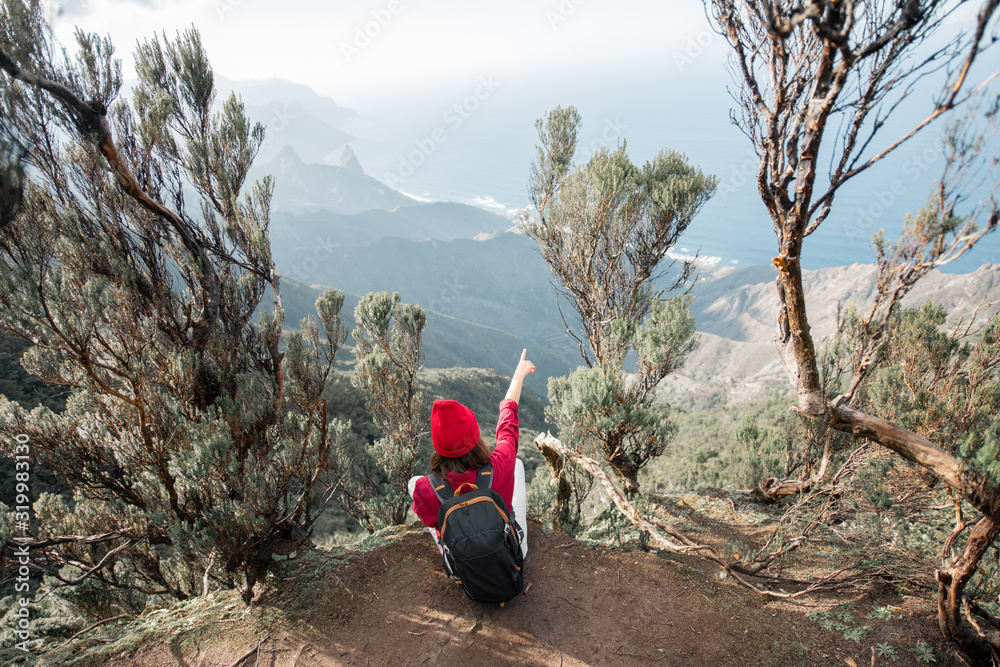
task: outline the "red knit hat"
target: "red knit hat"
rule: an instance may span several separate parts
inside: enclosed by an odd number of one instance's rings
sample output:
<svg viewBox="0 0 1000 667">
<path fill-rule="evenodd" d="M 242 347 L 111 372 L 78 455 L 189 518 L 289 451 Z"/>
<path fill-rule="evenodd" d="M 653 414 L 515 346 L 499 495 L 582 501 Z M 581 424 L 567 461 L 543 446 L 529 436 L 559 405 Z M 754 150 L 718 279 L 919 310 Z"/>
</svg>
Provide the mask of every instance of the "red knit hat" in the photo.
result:
<svg viewBox="0 0 1000 667">
<path fill-rule="evenodd" d="M 432 406 L 431 423 L 431 433 L 433 447 L 437 453 L 444 457 L 455 458 L 463 456 L 472 450 L 480 440 L 480 430 L 474 413 L 468 408 L 454 400 L 436 400 Z"/>
</svg>

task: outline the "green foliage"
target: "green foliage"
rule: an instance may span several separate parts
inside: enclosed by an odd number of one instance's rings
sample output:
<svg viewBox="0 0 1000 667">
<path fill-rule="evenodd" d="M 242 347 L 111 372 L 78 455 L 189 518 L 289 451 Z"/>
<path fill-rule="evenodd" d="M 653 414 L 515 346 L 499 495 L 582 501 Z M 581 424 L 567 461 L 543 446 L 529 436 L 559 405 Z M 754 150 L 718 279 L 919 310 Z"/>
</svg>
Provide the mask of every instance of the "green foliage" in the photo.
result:
<svg viewBox="0 0 1000 667">
<path fill-rule="evenodd" d="M 848 611 L 857 607 L 854 603 L 845 603 L 838 609 L 826 611 L 816 611 L 806 614 L 807 618 L 816 622 L 825 630 L 840 632 L 846 640 L 860 643 L 874 628 L 869 625 L 854 625 L 855 619 L 853 614 Z M 872 648 L 879 656 L 886 657 L 894 661 L 898 659 L 899 655 L 895 648 L 887 643 L 879 643 Z M 868 618 L 878 618 L 884 620 L 891 620 L 892 616 L 887 607 L 880 607 L 868 614 Z"/>
<path fill-rule="evenodd" d="M 543 467 L 531 480 L 526 487 L 526 511 L 529 517 L 537 517 L 543 520 L 550 515 L 555 499 L 556 493 L 551 478 Z M 551 524 L 545 524 L 550 528 Z"/>
<path fill-rule="evenodd" d="M 852 486 L 872 508 L 876 514 L 883 514 L 892 508 L 893 502 L 890 491 L 886 486 L 885 481 L 895 469 L 899 462 L 891 458 L 878 459 L 874 458 L 869 458 L 860 466 L 856 476 L 852 482 Z"/>
<path fill-rule="evenodd" d="M 935 663 L 937 660 L 932 647 L 925 642 L 921 641 L 913 650 L 914 653 L 917 660 L 927 663 Z"/>
<path fill-rule="evenodd" d="M 1000 386 L 997 370 L 1000 366 L 999 321 L 997 314 L 982 322 L 967 322 L 953 330 L 946 329 L 947 311 L 942 307 L 928 303 L 918 308 L 893 310 L 878 330 L 872 320 L 851 307 L 842 314 L 838 334 L 827 348 L 834 377 L 851 376 L 869 358 L 871 366 L 854 399 L 859 408 L 922 435 L 957 457 L 967 479 L 987 497 L 1000 488 L 1000 447 L 996 414 L 1000 414 Z M 857 518 L 872 539 L 892 540 L 897 546 L 931 554 L 949 535 L 954 512 L 897 506 L 894 499 L 909 497 L 930 487 L 930 479 L 911 464 L 896 457 L 868 456 L 853 468 L 855 473 L 848 481 L 860 512 Z M 995 545 L 986 552 L 972 581 L 972 590 L 992 600 L 998 589 L 994 582 L 998 550 Z M 833 386 L 842 391 L 847 387 L 838 379 Z"/>
<path fill-rule="evenodd" d="M 65 392 L 63 388 L 47 384 L 39 378 L 31 374 L 21 365 L 20 360 L 24 352 L 29 348 L 29 344 L 22 340 L 11 336 L 0 334 L 0 394 L 10 400 L 15 401 L 25 409 L 30 410 L 41 405 L 55 412 L 60 412 L 65 409 Z M 40 466 L 31 466 L 31 481 L 32 493 L 36 496 L 41 493 L 68 493 L 65 487 L 59 484 L 51 470 Z M 0 457 L 0 502 L 10 505 L 15 505 L 14 499 L 15 491 L 14 483 L 15 463 L 11 458 Z"/>
<path fill-rule="evenodd" d="M 786 400 L 771 400 L 687 413 L 678 411 L 671 415 L 672 423 L 677 429 L 668 454 L 654 461 L 644 470 L 641 478 L 644 485 L 669 491 L 711 488 L 743 489 L 754 486 L 766 477 L 786 475 L 793 466 L 788 464 L 793 453 L 805 449 L 805 433 L 800 418 L 788 412 Z M 810 455 L 814 460 L 817 455 L 810 447 Z"/>
<path fill-rule="evenodd" d="M 528 189 L 538 217 L 524 219 L 524 230 L 535 241 L 559 284 L 558 293 L 570 303 L 579 317 L 581 350 L 586 365 L 567 377 L 549 380 L 550 417 L 569 446 L 599 452 L 614 470 L 630 494 L 638 491 L 637 472 L 666 448 L 672 431 L 666 409 L 652 403 L 652 391 L 662 378 L 680 366 L 696 345 L 689 295 L 666 300 L 652 285 L 667 271 L 659 265 L 715 189 L 717 181 L 689 165 L 682 154 L 664 150 L 640 168 L 630 161 L 624 144 L 614 150 L 602 148 L 582 165 L 572 166 L 581 119 L 575 108 L 558 108 L 536 122 L 540 142 Z M 683 261 L 670 289 L 681 287 L 689 277 L 694 264 Z M 636 373 L 625 373 L 625 362 L 631 352 L 637 357 Z"/>
<path fill-rule="evenodd" d="M 381 437 L 369 443 L 361 457 L 342 448 L 334 453 L 334 462 L 340 482 L 335 496 L 339 504 L 370 532 L 404 522 L 409 504 L 407 485 L 422 438 L 421 398 L 416 378 L 422 364 L 421 341 L 426 321 L 425 312 L 418 306 L 401 304 L 399 294 L 369 293 L 355 307 L 355 321 L 359 324 L 353 333 L 356 344 L 352 384 L 364 394 L 366 406 Z"/>
<path fill-rule="evenodd" d="M 642 536 L 631 521 L 625 516 L 611 503 L 607 503 L 605 507 L 586 526 L 579 534 L 580 539 L 596 541 L 614 548 L 621 548 L 627 543 L 642 539 Z M 640 505 L 644 505 L 642 494 L 638 494 L 634 497 Z"/>
<path fill-rule="evenodd" d="M 880 657 L 886 657 L 893 661 L 898 661 L 899 655 L 895 648 L 890 643 L 884 642 L 886 643 L 878 643 L 874 646 L 876 654 Z"/>
<path fill-rule="evenodd" d="M 29 410 L 41 404 L 55 412 L 61 412 L 65 407 L 65 389 L 45 383 L 42 379 L 29 373 L 21 364 L 21 358 L 30 346 L 26 341 L 12 336 L 0 334 L 0 393 L 9 399 L 17 402 L 24 408 Z"/>
<path fill-rule="evenodd" d="M 1000 385 L 996 382 L 1000 348 L 998 341 L 1000 315 L 995 315 L 969 336 L 963 329 L 948 333 L 942 330 L 947 314 L 944 308 L 927 303 L 922 308 L 899 310 L 889 319 L 874 367 L 863 387 L 862 404 L 871 411 L 941 443 L 956 454 L 970 470 L 988 480 L 1000 479 L 1000 465 L 997 460 L 995 417 L 1000 409 Z M 843 320 L 846 338 L 858 337 L 865 323 L 856 311 L 850 309 Z"/>
<path fill-rule="evenodd" d="M 561 437 L 586 452 L 604 452 L 614 466 L 637 473 L 651 458 L 662 454 L 676 429 L 670 421 L 668 409 L 664 404 L 654 404 L 650 395 L 638 397 L 626 386 L 630 379 L 618 372 L 609 373 L 600 367 L 588 368 L 582 367 L 566 378 L 549 378 L 549 399 L 552 406 L 546 411 L 550 421 L 559 425 Z M 617 451 L 629 452 L 628 457 L 612 455 Z"/>
<path fill-rule="evenodd" d="M 540 193 L 553 192 L 559 183 L 569 172 L 576 149 L 578 130 L 583 120 L 574 106 L 569 108 L 558 107 L 550 112 L 545 120 L 537 118 L 535 125 L 539 138 L 540 144 L 536 149 L 536 161 L 532 168 L 529 190 Z"/>
<path fill-rule="evenodd" d="M 138 46 L 138 81 L 131 102 L 117 98 L 122 78 L 110 42 L 78 32 L 76 60 L 61 59 L 37 8 L 6 0 L 0 10 L 0 47 L 26 69 L 54 79 L 96 114 L 97 125 L 60 98 L 0 75 L 0 110 L 19 143 L 30 147 L 31 169 L 19 217 L 0 231 L 0 329 L 31 342 L 21 361 L 27 371 L 68 391 L 63 412 L 46 405 L 29 411 L 11 400 L 0 399 L 3 454 L 9 455 L 13 435 L 24 434 L 30 442 L 32 465 L 52 468 L 62 486 L 74 488 L 73 501 L 43 493 L 33 505 L 39 536 L 112 534 L 113 540 L 48 548 L 48 576 L 70 582 L 90 572 L 75 601 L 84 608 L 134 607 L 162 595 L 184 598 L 201 593 L 206 572 L 210 587 L 242 587 L 247 598 L 271 566 L 273 552 L 306 541 L 320 507 L 313 502 L 331 481 L 323 473 L 347 427 L 327 421 L 322 392 L 346 332 L 338 314 L 344 296 L 329 292 L 318 301 L 320 324 L 307 320 L 280 351 L 284 313 L 268 237 L 271 179 L 245 187 L 246 174 L 263 139 L 263 126 L 250 121 L 236 96 L 213 113 L 213 75 L 197 32 L 189 29 L 172 41 L 155 38 Z M 275 310 L 253 319 L 267 287 L 275 296 Z M 193 193 L 201 205 L 197 221 L 184 206 Z"/>
<path fill-rule="evenodd" d="M 1000 358 L 1000 314 L 990 320 L 980 333 L 978 340 L 969 352 L 967 367 L 971 381 L 980 380 L 970 393 L 975 398 L 982 416 L 974 422 L 978 426 L 989 419 L 988 427 L 981 430 L 972 427 L 959 448 L 957 454 L 964 464 L 973 470 L 995 490 L 1000 484 L 1000 422 L 996 418 L 1000 404 L 1000 385 L 997 381 L 996 367 Z"/>
<path fill-rule="evenodd" d="M 30 604 L 26 607 L 30 613 L 31 625 L 30 637 L 27 641 L 28 654 L 14 646 L 24 640 L 13 632 L 17 626 L 17 620 L 14 615 L 21 607 L 17 600 L 25 594 L 17 593 L 0 599 L 0 662 L 5 665 L 22 664 L 33 664 L 37 654 L 52 647 L 52 641 L 63 641 L 85 626 L 86 619 L 74 605 L 61 596 L 55 595 L 43 595 L 39 593 L 32 594 Z M 120 615 L 120 610 L 112 613 L 108 617 Z"/>
<path fill-rule="evenodd" d="M 646 320 L 636 329 L 629 329 L 629 337 L 633 337 L 635 349 L 639 359 L 643 377 L 656 377 L 678 368 L 697 345 L 694 337 L 696 326 L 695 320 L 690 314 L 690 307 L 693 297 L 689 295 L 669 299 L 654 301 Z"/>
<path fill-rule="evenodd" d="M 742 488 L 752 488 L 763 480 L 772 477 L 784 478 L 788 470 L 788 440 L 786 430 L 773 426 L 761 428 L 754 419 L 746 419 L 735 433 L 735 438 L 742 448 L 742 468 L 737 474 L 736 484 Z"/>
<path fill-rule="evenodd" d="M 1000 549 L 995 542 L 982 559 L 973 578 L 970 583 L 970 587 L 974 592 L 980 605 L 995 616 L 1000 615 Z"/>
<path fill-rule="evenodd" d="M 1000 421 L 993 421 L 982 433 L 970 433 L 963 441 L 957 453 L 958 457 L 968 466 L 976 471 L 995 486 L 1000 480 Z"/>
<path fill-rule="evenodd" d="M 0 227 L 6 226 L 13 220 L 20 210 L 23 203 L 24 189 L 24 161 L 27 151 L 9 136 L 4 123 L 0 122 Z"/>
<path fill-rule="evenodd" d="M 879 607 L 874 610 L 867 615 L 868 618 L 875 618 L 883 620 L 893 620 L 892 611 L 887 607 Z"/>
</svg>

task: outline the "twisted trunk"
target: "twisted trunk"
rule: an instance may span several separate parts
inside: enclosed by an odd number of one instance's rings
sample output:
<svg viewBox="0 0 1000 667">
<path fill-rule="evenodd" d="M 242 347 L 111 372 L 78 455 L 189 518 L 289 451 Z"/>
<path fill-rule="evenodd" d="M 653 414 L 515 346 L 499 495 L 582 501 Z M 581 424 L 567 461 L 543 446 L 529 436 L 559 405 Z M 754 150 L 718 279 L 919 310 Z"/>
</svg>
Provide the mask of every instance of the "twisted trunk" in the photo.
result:
<svg viewBox="0 0 1000 667">
<path fill-rule="evenodd" d="M 554 449 L 548 446 L 541 440 L 536 440 L 535 444 L 540 450 L 552 476 L 555 489 L 555 497 L 552 510 L 552 521 L 554 530 L 563 530 L 569 522 L 573 488 L 566 476 L 565 471 L 566 463 L 564 458 Z"/>
<path fill-rule="evenodd" d="M 996 627 L 994 618 L 990 620 L 993 627 L 986 627 L 974 618 L 969 600 L 963 599 L 964 590 L 977 569 L 981 560 L 1000 533 L 1000 525 L 984 516 L 976 522 L 964 549 L 958 556 L 945 560 L 942 568 L 936 571 L 936 578 L 939 584 L 938 593 L 938 622 L 943 635 L 960 646 L 965 654 L 977 665 L 1000 665 L 1000 628 Z"/>
</svg>

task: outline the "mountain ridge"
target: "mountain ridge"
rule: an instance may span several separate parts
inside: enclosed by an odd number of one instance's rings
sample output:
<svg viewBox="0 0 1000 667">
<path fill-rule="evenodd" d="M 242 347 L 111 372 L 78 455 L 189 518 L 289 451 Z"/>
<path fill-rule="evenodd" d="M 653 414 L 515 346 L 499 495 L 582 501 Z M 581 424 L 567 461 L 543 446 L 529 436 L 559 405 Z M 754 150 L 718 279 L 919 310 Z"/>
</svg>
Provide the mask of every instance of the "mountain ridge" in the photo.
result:
<svg viewBox="0 0 1000 667">
<path fill-rule="evenodd" d="M 369 176 L 354 169 L 337 165 L 306 162 L 290 144 L 285 144 L 270 162 L 254 165 L 249 172 L 248 180 L 258 180 L 267 174 L 273 176 L 276 182 L 272 200 L 272 210 L 313 210 L 326 209 L 338 213 L 361 213 L 375 209 L 390 211 L 398 207 L 416 205 L 420 202 L 397 191 Z"/>
<path fill-rule="evenodd" d="M 396 238 L 384 239 L 363 248 L 332 248 L 303 283 L 329 285 L 357 295 L 373 291 L 399 291 L 404 302 L 421 304 L 432 315 L 426 338 L 438 347 L 428 359 L 465 366 L 458 350 L 476 351 L 477 359 L 484 359 L 482 352 L 496 346 L 506 351 L 520 345 L 529 349 L 539 369 L 533 388 L 544 395 L 544 378 L 563 374 L 583 364 L 576 341 L 568 334 L 558 310 L 550 271 L 526 236 L 505 232 L 486 240 L 412 241 Z M 662 381 L 661 395 L 672 404 L 688 409 L 758 400 L 788 393 L 788 383 L 773 344 L 778 299 L 774 284 L 774 267 L 762 266 L 724 270 L 701 278 L 691 288 L 695 297 L 691 307 L 701 344 L 682 367 Z M 835 330 L 838 304 L 866 307 L 873 296 L 875 266 L 855 264 L 803 272 L 808 313 L 817 346 Z M 983 317 L 996 312 L 1000 296 L 1000 266 L 989 264 L 969 274 L 949 274 L 935 270 L 917 284 L 901 305 L 912 308 L 930 300 L 952 311 L 951 327 L 980 309 Z M 508 372 L 506 357 L 499 353 L 490 367 L 502 373 Z M 446 325 L 450 333 L 438 339 L 434 327 Z M 570 324 L 575 324 L 574 312 L 562 305 Z M 288 265 L 279 261 L 279 270 L 286 271 Z M 310 257 L 299 256 L 299 266 Z"/>
</svg>

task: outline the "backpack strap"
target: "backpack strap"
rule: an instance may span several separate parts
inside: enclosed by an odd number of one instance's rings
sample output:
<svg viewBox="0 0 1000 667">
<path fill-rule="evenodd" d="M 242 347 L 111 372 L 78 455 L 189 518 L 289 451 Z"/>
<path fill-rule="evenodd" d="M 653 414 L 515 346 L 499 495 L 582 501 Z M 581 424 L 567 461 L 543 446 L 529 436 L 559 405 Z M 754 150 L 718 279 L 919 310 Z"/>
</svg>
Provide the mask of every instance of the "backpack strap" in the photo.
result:
<svg viewBox="0 0 1000 667">
<path fill-rule="evenodd" d="M 448 496 L 445 495 L 445 489 L 450 490 L 450 488 L 446 481 L 440 477 L 434 474 L 430 474 L 428 477 L 431 486 L 439 500 L 443 503 Z"/>
<path fill-rule="evenodd" d="M 442 478 L 432 473 L 428 477 L 431 486 L 439 500 L 443 502 L 448 498 L 458 495 L 464 486 L 474 486 L 466 482 L 450 495 L 446 495 L 447 491 L 451 490 L 450 485 Z M 478 470 L 475 484 L 475 488 L 492 488 L 493 471 L 491 463 L 487 462 Z"/>
<path fill-rule="evenodd" d="M 493 474 L 492 464 L 488 462 L 481 466 L 477 473 L 476 482 L 476 486 L 481 489 L 485 488 L 488 489 L 492 488 Z"/>
</svg>

